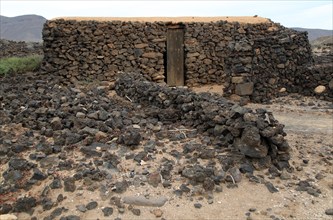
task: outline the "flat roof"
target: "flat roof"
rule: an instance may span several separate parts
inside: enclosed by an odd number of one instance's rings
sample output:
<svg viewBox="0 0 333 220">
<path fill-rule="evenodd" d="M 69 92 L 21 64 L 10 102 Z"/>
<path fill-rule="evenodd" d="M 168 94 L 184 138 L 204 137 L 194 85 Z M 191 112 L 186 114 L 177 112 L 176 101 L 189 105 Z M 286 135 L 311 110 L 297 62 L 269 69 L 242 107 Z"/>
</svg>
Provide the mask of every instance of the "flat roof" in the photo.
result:
<svg viewBox="0 0 333 220">
<path fill-rule="evenodd" d="M 224 16 L 222 17 L 60 17 L 52 19 L 53 20 L 62 19 L 66 20 L 89 21 L 109 21 L 142 22 L 156 22 L 160 21 L 165 22 L 171 22 L 175 23 L 182 22 L 186 23 L 193 22 L 212 22 L 223 21 L 245 23 L 253 24 L 260 23 L 271 23 L 271 21 L 267 18 L 260 17 L 256 16 Z"/>
</svg>

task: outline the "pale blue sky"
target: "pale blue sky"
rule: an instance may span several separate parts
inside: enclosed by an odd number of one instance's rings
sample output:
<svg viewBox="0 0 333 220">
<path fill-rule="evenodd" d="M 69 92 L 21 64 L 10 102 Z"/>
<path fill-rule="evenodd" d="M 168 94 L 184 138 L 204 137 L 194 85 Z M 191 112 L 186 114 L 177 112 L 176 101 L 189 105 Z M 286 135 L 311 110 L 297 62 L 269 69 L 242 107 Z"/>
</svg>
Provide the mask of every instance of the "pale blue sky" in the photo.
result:
<svg viewBox="0 0 333 220">
<path fill-rule="evenodd" d="M 11 17 L 26 14 L 35 14 L 43 16 L 48 19 L 64 16 L 79 16 L 122 17 L 156 17 L 167 16 L 171 17 L 176 16 L 251 16 L 256 15 L 268 18 L 287 27 L 298 27 L 328 29 L 333 29 L 332 25 L 333 15 L 333 4 L 331 0 L 324 0 L 304 1 L 300 0 L 288 1 L 277 1 L 273 0 L 269 1 L 178 1 L 140 1 L 136 0 L 130 1 L 75 1 L 55 0 L 33 1 L 26 0 L 22 1 L 14 0 L 0 0 L 0 14 L 6 16 Z"/>
</svg>

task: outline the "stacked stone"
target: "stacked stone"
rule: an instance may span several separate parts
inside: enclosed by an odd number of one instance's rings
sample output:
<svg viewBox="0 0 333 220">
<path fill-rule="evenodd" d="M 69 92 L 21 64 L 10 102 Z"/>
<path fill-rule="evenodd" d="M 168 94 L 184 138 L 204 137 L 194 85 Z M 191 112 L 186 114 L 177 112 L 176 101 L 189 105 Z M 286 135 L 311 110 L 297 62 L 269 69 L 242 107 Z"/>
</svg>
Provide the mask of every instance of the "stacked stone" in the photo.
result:
<svg viewBox="0 0 333 220">
<path fill-rule="evenodd" d="M 185 84 L 190 87 L 205 84 L 224 84 L 225 88 L 224 93 L 228 95 L 234 94 L 247 97 L 256 102 L 263 102 L 277 96 L 280 89 L 285 87 L 295 80 L 296 75 L 304 71 L 304 65 L 311 64 L 311 50 L 306 33 L 294 31 L 272 22 L 252 24 L 241 24 L 237 22 L 217 21 L 219 22 L 195 22 L 181 23 L 184 28 L 185 71 Z M 169 22 L 162 22 L 100 21 L 82 21 L 58 19 L 45 22 L 43 33 L 45 58 L 43 64 L 43 71 L 52 72 L 62 75 L 65 82 L 69 79 L 88 80 L 114 80 L 119 72 L 137 72 L 145 75 L 147 79 L 160 83 L 165 82 L 166 68 L 166 39 Z"/>
<path fill-rule="evenodd" d="M 333 62 L 325 65 L 316 65 L 306 68 L 305 67 L 302 71 L 298 71 L 295 75 L 294 81 L 290 82 L 286 87 L 287 91 L 294 93 L 298 93 L 307 96 L 315 96 L 320 99 L 329 101 L 333 101 Z"/>
<path fill-rule="evenodd" d="M 309 65 L 312 63 L 311 49 L 307 39 L 307 34 L 303 32 L 295 34 L 292 30 L 285 29 L 285 31 L 281 31 L 273 35 L 268 33 L 267 35 L 252 39 L 248 45 L 242 45 L 241 50 L 247 47 L 249 51 L 253 52 L 252 58 L 250 54 L 246 57 L 241 57 L 238 59 L 244 63 L 236 64 L 231 72 L 229 80 L 230 84 L 226 86 L 225 91 L 226 94 L 235 94 L 241 96 L 248 96 L 252 101 L 259 102 L 265 102 L 270 100 L 279 94 L 279 90 L 294 81 L 295 77 Z M 233 51 L 232 55 L 237 56 L 237 51 Z M 251 49 L 250 45 L 252 45 L 252 51 Z"/>
<path fill-rule="evenodd" d="M 274 164 L 280 169 L 289 167 L 288 161 L 290 158 L 290 148 L 287 142 L 284 138 L 285 134 L 283 130 L 284 126 L 274 119 L 273 115 L 265 110 L 261 109 L 253 110 L 239 106 L 222 98 L 208 94 L 197 94 L 185 89 L 177 88 L 170 88 L 166 86 L 161 86 L 157 84 L 146 80 L 143 76 L 133 73 L 127 73 L 121 75 L 117 81 L 115 88 L 118 95 L 128 98 L 133 101 L 144 105 L 157 107 L 159 112 L 160 119 L 179 121 L 188 126 L 192 126 L 202 132 L 208 132 L 218 141 L 215 143 L 223 147 L 228 147 L 235 151 L 239 152 L 245 157 L 249 158 L 254 162 L 263 161 Z"/>
<path fill-rule="evenodd" d="M 116 75 L 120 72 L 137 71 L 145 75 L 149 79 L 158 82 L 164 82 L 164 65 L 163 56 L 166 46 L 165 41 L 166 25 L 160 22 L 152 23 L 126 22 L 117 21 L 107 22 L 66 20 L 60 19 L 46 22 L 43 29 L 44 49 L 45 55 L 43 69 L 48 72 L 54 72 L 61 75 L 66 79 L 91 80 L 114 80 Z"/>
<path fill-rule="evenodd" d="M 333 44 L 328 43 L 320 46 L 314 46 L 313 50 L 314 56 L 314 65 L 303 73 L 306 77 L 300 77 L 300 83 L 296 86 L 300 87 L 298 89 L 299 93 L 312 96 L 314 95 L 324 100 L 333 101 Z M 321 92 L 315 89 L 321 86 Z M 301 86 L 304 89 L 300 89 Z"/>
<path fill-rule="evenodd" d="M 19 41 L 19 42 L 8 40 L 1 39 L 0 42 L 0 60 L 1 58 L 10 57 L 22 57 L 30 55 L 42 55 L 43 53 L 43 46 L 41 43 L 33 42 L 29 42 Z"/>
</svg>

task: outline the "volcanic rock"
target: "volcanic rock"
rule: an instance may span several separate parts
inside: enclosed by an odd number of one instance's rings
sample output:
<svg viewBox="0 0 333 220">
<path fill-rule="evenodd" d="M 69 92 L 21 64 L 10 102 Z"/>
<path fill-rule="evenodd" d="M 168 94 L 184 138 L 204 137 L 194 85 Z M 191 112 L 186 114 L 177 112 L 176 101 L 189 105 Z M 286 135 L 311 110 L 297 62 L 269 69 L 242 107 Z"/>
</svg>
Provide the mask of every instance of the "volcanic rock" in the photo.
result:
<svg viewBox="0 0 333 220">
<path fill-rule="evenodd" d="M 235 142 L 235 147 L 239 149 L 241 153 L 242 153 L 247 156 L 255 158 L 262 158 L 266 156 L 268 152 L 268 148 L 265 146 L 261 144 L 261 140 L 258 128 L 252 126 L 250 127 L 245 128 L 240 140 L 238 138 Z"/>
<path fill-rule="evenodd" d="M 19 158 L 12 158 L 9 162 L 9 167 L 14 169 L 16 170 L 20 170 L 24 171 L 25 170 L 29 170 L 34 167 L 36 166 L 36 165 L 32 163 L 27 161 L 27 160 Z"/>
<path fill-rule="evenodd" d="M 35 207 L 37 204 L 37 200 L 33 197 L 22 197 L 24 198 L 19 198 L 14 205 L 13 208 L 15 212 L 31 212 L 33 207 Z"/>
<path fill-rule="evenodd" d="M 135 130 L 128 130 L 123 134 L 122 134 L 119 139 L 121 144 L 122 143 L 128 146 L 135 146 L 139 145 L 141 140 L 141 136 L 139 132 Z"/>
<path fill-rule="evenodd" d="M 161 176 L 159 172 L 153 172 L 152 174 L 151 172 L 148 178 L 148 183 L 153 186 L 156 187 L 157 187 L 160 182 L 161 184 Z"/>
<path fill-rule="evenodd" d="M 76 180 L 72 177 L 66 177 L 64 180 L 64 191 L 67 192 L 74 192 L 76 188 L 75 181 Z"/>
<path fill-rule="evenodd" d="M 105 217 L 111 216 L 113 213 L 113 208 L 111 207 L 104 207 L 102 210 L 103 213 Z"/>
<path fill-rule="evenodd" d="M 3 203 L 4 204 L 0 204 L 0 215 L 9 213 L 13 208 L 11 204 Z"/>
<path fill-rule="evenodd" d="M 97 208 L 98 204 L 96 201 L 91 201 L 93 202 L 89 202 L 86 206 L 86 209 L 89 210 L 91 210 Z"/>
<path fill-rule="evenodd" d="M 60 118 L 58 117 L 56 117 L 52 119 L 50 123 L 53 130 L 61 130 L 63 126 L 62 127 L 62 122 Z"/>
<path fill-rule="evenodd" d="M 333 208 L 329 208 L 331 209 L 326 209 L 325 212 L 326 215 L 333 215 Z"/>
<path fill-rule="evenodd" d="M 198 203 L 194 203 L 194 207 L 198 209 L 200 209 L 202 206 L 202 204 Z"/>
<path fill-rule="evenodd" d="M 37 168 L 34 168 L 33 171 L 33 177 L 32 175 L 31 179 L 38 180 L 43 180 L 47 178 L 47 175 L 42 172 Z"/>
</svg>

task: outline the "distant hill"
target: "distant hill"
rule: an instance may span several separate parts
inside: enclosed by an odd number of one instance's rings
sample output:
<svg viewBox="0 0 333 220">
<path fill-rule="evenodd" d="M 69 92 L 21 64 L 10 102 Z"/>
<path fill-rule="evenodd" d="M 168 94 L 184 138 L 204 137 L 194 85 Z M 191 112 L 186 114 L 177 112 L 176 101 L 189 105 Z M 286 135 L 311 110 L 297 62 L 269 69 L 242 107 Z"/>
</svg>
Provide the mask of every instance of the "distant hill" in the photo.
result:
<svg viewBox="0 0 333 220">
<path fill-rule="evenodd" d="M 333 35 L 329 36 L 325 36 L 317 38 L 314 40 L 313 40 L 310 42 L 312 46 L 329 45 L 333 45 Z"/>
<path fill-rule="evenodd" d="M 332 36 L 333 34 L 333 30 L 317 29 L 311 29 L 305 28 L 293 27 L 295 28 L 291 28 L 298 31 L 307 31 L 308 33 L 309 42 L 310 41 L 312 41 L 320 37 L 327 36 Z"/>
<path fill-rule="evenodd" d="M 3 39 L 17 41 L 42 42 L 42 34 L 43 24 L 47 21 L 45 20 L 48 20 L 41 16 L 35 15 L 25 15 L 13 17 L 9 17 L 3 16 L 0 15 L 0 39 Z"/>
</svg>

